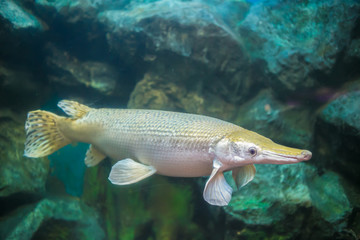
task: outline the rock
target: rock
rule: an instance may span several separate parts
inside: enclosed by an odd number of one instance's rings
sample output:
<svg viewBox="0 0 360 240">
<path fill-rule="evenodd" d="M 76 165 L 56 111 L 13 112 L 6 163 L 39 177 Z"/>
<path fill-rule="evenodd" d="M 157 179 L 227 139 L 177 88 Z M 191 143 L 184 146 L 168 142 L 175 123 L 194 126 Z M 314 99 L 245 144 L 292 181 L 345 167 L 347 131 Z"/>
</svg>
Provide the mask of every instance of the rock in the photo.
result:
<svg viewBox="0 0 360 240">
<path fill-rule="evenodd" d="M 9 108 L 13 109 L 17 112 L 23 112 L 34 106 L 39 107 L 37 106 L 49 96 L 49 92 L 46 86 L 40 81 L 36 81 L 33 72 L 29 69 L 18 66 L 9 66 L 0 60 L 0 107 Z M 34 92 L 41 92 L 41 95 L 37 95 L 37 99 L 34 99 Z M 29 99 L 33 99 L 31 102 Z"/>
<path fill-rule="evenodd" d="M 79 239 L 105 239 L 104 231 L 99 224 L 99 219 L 97 214 L 95 211 L 79 201 L 75 199 L 67 198 L 58 198 L 54 199 L 44 199 L 37 203 L 19 209 L 14 212 L 7 219 L 0 221 L 0 227 L 2 235 L 2 239 L 6 240 L 15 239 L 21 239 L 25 240 L 29 239 L 50 239 L 51 236 L 58 236 L 65 235 L 66 238 Z M 47 225 L 52 223 L 52 221 L 60 223 L 50 228 L 44 227 Z M 62 224 L 66 221 L 73 224 Z"/>
<path fill-rule="evenodd" d="M 63 42 L 72 41 L 80 48 L 85 45 L 94 50 L 90 43 L 99 44 L 102 40 L 101 34 L 105 35 L 113 57 L 121 59 L 121 68 L 126 68 L 130 76 L 126 77 L 134 82 L 149 70 L 161 76 L 169 76 L 172 81 L 182 81 L 191 86 L 195 80 L 199 82 L 196 87 L 203 89 L 211 95 L 219 94 L 228 102 L 238 102 L 252 94 L 253 79 L 258 77 L 258 71 L 254 70 L 242 48 L 242 43 L 238 36 L 228 27 L 227 23 L 236 25 L 243 17 L 249 5 L 244 2 L 240 3 L 208 3 L 173 1 L 165 0 L 153 2 L 133 2 L 124 8 L 127 2 L 117 3 L 110 1 L 41 1 L 36 1 L 39 15 L 50 22 L 54 22 L 69 29 L 75 26 L 84 30 L 80 32 L 69 32 L 64 34 L 77 34 L 76 39 L 84 39 L 83 43 L 65 37 Z M 225 14 L 229 9 L 232 13 L 228 20 Z M 107 46 L 101 43 L 100 47 L 107 51 Z M 234 13 L 238 10 L 242 12 L 241 16 Z M 101 11 L 96 19 L 97 11 Z M 58 16 L 57 20 L 50 16 Z M 171 68 L 168 63 L 172 61 Z M 82 71 L 78 71 L 80 75 Z"/>
<path fill-rule="evenodd" d="M 45 191 L 45 185 L 49 170 L 49 164 L 47 159 L 43 158 L 27 158 L 23 156 L 25 137 L 24 123 L 23 119 L 18 117 L 11 112 L 2 110 L 0 113 L 0 166 L 1 164 L 0 173 L 0 197 L 10 196 L 12 194 L 22 192 L 37 194 L 43 194 Z"/>
<path fill-rule="evenodd" d="M 245 224 L 245 227 L 236 229 L 244 236 L 251 236 L 255 225 L 258 231 L 266 231 L 267 227 L 271 226 L 270 234 L 273 236 L 281 236 L 287 239 L 301 238 L 302 239 L 323 239 L 326 237 L 331 237 L 336 232 L 342 231 L 346 226 L 347 219 L 352 209 L 337 175 L 331 172 L 326 173 L 321 176 L 317 175 L 316 168 L 306 164 L 302 163 L 293 165 L 256 165 L 257 173 L 254 180 L 234 194 L 229 206 L 225 207 L 225 211 L 229 216 L 228 221 L 231 222 L 235 219 Z M 253 239 L 262 239 L 262 235 L 255 235 Z M 235 234 L 229 229 L 230 236 Z M 229 174 L 227 180 L 232 181 Z M 236 186 L 232 183 L 234 190 Z"/>
<path fill-rule="evenodd" d="M 256 176 L 252 182 L 247 186 L 234 193 L 231 201 L 228 207 L 225 207 L 225 212 L 249 225 L 269 225 L 276 222 L 285 220 L 286 216 L 293 213 L 300 207 L 311 207 L 311 200 L 309 190 L 303 177 L 305 165 L 303 164 L 297 164 L 295 165 L 283 165 L 279 166 L 273 165 L 257 165 L 256 167 L 257 171 Z M 233 182 L 230 175 L 226 180 Z M 234 184 L 232 189 L 236 189 Z M 272 214 L 276 212 L 278 214 Z"/>
<path fill-rule="evenodd" d="M 87 87 L 92 88 L 99 92 L 103 94 L 108 95 L 112 94 L 116 88 L 116 82 L 119 77 L 119 73 L 115 69 L 115 68 L 108 64 L 100 62 L 86 61 L 81 61 L 75 57 L 70 55 L 67 51 L 62 51 L 51 45 L 48 46 L 50 54 L 47 59 L 47 63 L 50 68 L 54 70 L 50 73 L 49 80 L 65 85 L 70 86 L 77 86 L 82 85 Z"/>
<path fill-rule="evenodd" d="M 359 105 L 360 97 L 360 81 L 354 81 L 340 89 L 336 97 L 330 101 L 327 105 L 322 108 L 318 117 L 316 126 L 317 132 L 315 140 L 318 158 L 317 165 L 323 168 L 329 168 L 340 173 L 349 180 L 356 182 L 360 180 L 359 174 L 357 170 L 360 166 L 357 159 L 360 154 L 359 144 L 360 132 L 360 125 L 359 121 L 360 117 L 360 109 Z"/>
<path fill-rule="evenodd" d="M 298 106 L 286 105 L 275 98 L 272 91 L 268 90 L 263 90 L 255 97 L 246 103 L 239 107 L 236 118 L 234 122 L 243 127 L 256 132 L 270 138 L 276 142 L 286 145 L 307 149 L 311 144 L 313 135 L 313 130 L 314 120 L 311 116 L 311 112 L 300 105 Z"/>
<path fill-rule="evenodd" d="M 221 40 L 220 35 L 229 36 L 230 40 L 223 37 L 223 41 L 233 40 L 232 47 L 237 40 L 235 35 L 228 29 L 224 23 L 216 19 L 216 15 L 210 10 L 208 6 L 201 3 L 162 0 L 143 4 L 135 2 L 129 10 L 111 10 L 105 11 L 99 14 L 99 20 L 105 24 L 110 28 L 115 28 L 111 34 L 119 34 L 126 31 L 135 32 L 141 32 L 152 40 L 149 44 L 154 45 L 155 50 L 168 50 L 176 53 L 182 56 L 195 58 L 203 62 L 211 64 L 218 64 L 219 60 L 214 62 L 208 58 L 212 55 L 207 56 L 207 50 L 194 41 L 198 40 L 202 42 L 207 41 L 207 31 L 214 30 L 212 37 L 216 37 Z M 196 26 L 200 29 L 193 29 L 194 35 L 186 31 Z M 109 42 L 115 47 L 121 43 Z M 170 28 L 168 21 L 172 21 L 174 25 Z M 155 22 L 152 22 L 151 19 L 159 19 Z M 165 32 L 160 31 L 165 29 Z"/>
<path fill-rule="evenodd" d="M 23 29 L 21 30 L 28 29 L 38 30 L 40 31 L 44 30 L 44 28 L 40 20 L 36 19 L 38 18 L 32 14 L 27 10 L 26 10 L 20 5 L 16 1 L 8 0 L 4 0 L 0 2 L 0 16 L 4 19 L 9 22 L 12 27 L 12 29 L 16 30 Z"/>
<path fill-rule="evenodd" d="M 48 15 L 50 11 L 56 12 L 67 22 L 72 23 L 76 23 L 82 21 L 90 21 L 96 18 L 97 12 L 106 9 L 116 9 L 123 8 L 130 3 L 127 1 L 100 0 L 59 0 L 55 1 L 41 0 L 36 0 L 35 3 L 40 15 L 51 18 Z"/>
<path fill-rule="evenodd" d="M 226 100 L 232 102 L 237 102 L 244 99 L 252 93 L 251 89 L 254 84 L 253 78 L 258 73 L 251 67 L 248 57 L 243 51 L 241 39 L 222 21 L 221 16 L 207 4 L 199 2 L 187 2 L 163 0 L 149 3 L 135 3 L 123 10 L 110 10 L 101 12 L 98 16 L 99 21 L 105 25 L 107 33 L 106 35 L 110 48 L 114 52 L 130 66 L 137 66 L 140 71 L 145 73 L 150 71 L 161 76 L 168 76 L 172 82 L 182 82 L 189 86 L 197 87 L 205 92 L 219 95 Z"/>
<path fill-rule="evenodd" d="M 274 88 L 282 87 L 284 89 L 294 91 L 300 88 L 305 88 L 315 86 L 317 79 L 313 77 L 314 72 L 330 73 L 339 55 L 351 41 L 351 32 L 355 25 L 356 20 L 359 15 L 360 3 L 355 0 L 343 2 L 339 2 L 328 0 L 319 2 L 314 0 L 298 3 L 288 1 L 273 0 L 269 1 L 261 1 L 251 6 L 250 10 L 245 19 L 239 26 L 239 31 L 242 36 L 251 56 L 255 59 L 259 59 L 267 63 L 265 71 L 269 73 L 271 77 L 271 83 Z"/>
<path fill-rule="evenodd" d="M 352 210 L 352 207 L 344 190 L 340 181 L 341 180 L 337 174 L 330 171 L 326 172 L 320 176 L 315 172 L 309 168 L 306 171 L 306 176 L 308 183 L 309 190 L 311 198 L 312 204 L 320 213 L 322 218 L 328 222 L 334 225 L 334 230 L 341 231 L 346 225 L 347 218 L 350 214 Z"/>
<path fill-rule="evenodd" d="M 233 30 L 237 29 L 239 25 L 245 18 L 248 13 L 249 10 L 251 5 L 250 1 L 208 1 L 206 2 L 211 8 L 211 10 L 216 12 L 229 27 Z"/>
<path fill-rule="evenodd" d="M 360 59 L 360 39 L 353 39 L 351 42 L 351 43 L 347 50 L 347 58 L 349 59 L 345 59 L 349 62 L 351 62 L 351 58 L 355 58 Z"/>
<path fill-rule="evenodd" d="M 79 21 L 87 19 L 87 20 L 91 20 L 96 14 L 96 6 L 95 1 L 87 0 L 75 0 L 73 1 L 69 0 L 51 1 L 43 0 L 35 0 L 35 6 L 37 9 L 39 15 L 48 20 L 52 19 L 59 16 L 51 16 L 51 11 L 52 13 L 56 12 L 56 15 L 60 15 L 67 22 L 71 23 L 75 23 Z"/>
<path fill-rule="evenodd" d="M 203 108 L 203 99 L 195 93 L 188 93 L 185 87 L 175 84 L 171 82 L 167 81 L 161 77 L 154 74 L 145 74 L 144 78 L 137 84 L 129 99 L 128 108 L 144 108 L 164 110 L 183 111 L 187 108 L 189 110 L 201 111 Z M 190 103 L 185 105 L 184 101 L 188 101 Z"/>
<path fill-rule="evenodd" d="M 21 79 L 26 87 L 33 88 L 27 84 L 31 81 L 28 77 L 29 73 L 35 72 L 40 79 L 41 77 L 41 71 L 38 71 L 39 67 L 39 61 L 42 60 L 38 49 L 42 46 L 42 37 L 47 28 L 47 25 L 37 17 L 31 9 L 32 4 L 28 4 L 27 1 L 3 0 L 0 3 L 0 44 L 1 48 L 0 61 L 0 68 L 5 68 L 10 71 L 15 69 L 15 75 L 19 75 L 26 72 L 25 76 Z M 17 86 L 21 90 L 25 89 L 21 84 Z M 0 69 L 0 75 L 1 75 L 4 69 Z M 0 76 L 0 84 L 3 78 Z"/>
<path fill-rule="evenodd" d="M 333 125 L 339 128 L 346 129 L 346 128 L 353 131 L 349 131 L 350 134 L 359 136 L 360 132 L 360 121 L 359 123 L 360 115 L 360 104 L 359 106 L 360 98 L 360 82 L 356 82 L 348 86 L 346 90 L 328 104 L 321 112 L 320 116 L 324 121 Z"/>
<path fill-rule="evenodd" d="M 153 73 L 147 73 L 142 80 L 138 82 L 134 90 L 131 94 L 130 99 L 128 104 L 128 108 L 144 108 L 177 111 L 202 114 L 218 117 L 224 119 L 228 119 L 233 118 L 235 106 L 226 102 L 218 96 L 210 94 L 203 94 L 193 89 L 187 89 L 187 87 L 180 83 L 174 83 L 168 80 L 168 76 L 160 76 Z"/>
</svg>

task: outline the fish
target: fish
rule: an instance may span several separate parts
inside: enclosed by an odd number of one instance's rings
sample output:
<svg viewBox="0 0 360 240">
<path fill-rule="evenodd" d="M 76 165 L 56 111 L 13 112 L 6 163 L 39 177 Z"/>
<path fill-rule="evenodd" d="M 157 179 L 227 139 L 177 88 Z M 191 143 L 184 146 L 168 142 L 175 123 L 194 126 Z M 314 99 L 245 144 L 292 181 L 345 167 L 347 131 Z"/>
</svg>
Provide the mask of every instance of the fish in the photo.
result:
<svg viewBox="0 0 360 240">
<path fill-rule="evenodd" d="M 288 147 L 275 143 L 270 139 L 232 123 L 208 116 L 186 113 L 156 110 L 136 109 L 91 108 L 87 106 L 71 100 L 62 100 L 57 104 L 69 117 L 60 116 L 50 112 L 41 110 L 30 111 L 27 116 L 25 127 L 26 136 L 24 152 L 24 156 L 32 158 L 44 157 L 71 143 L 82 142 L 90 144 L 85 157 L 85 164 L 89 167 L 95 166 L 108 157 L 117 162 L 112 166 L 108 179 L 115 185 L 126 185 L 136 183 L 155 174 L 173 177 L 198 177 L 209 176 L 204 188 L 203 195 L 204 200 L 212 205 L 225 206 L 229 204 L 233 190 L 224 177 L 224 172 L 230 171 L 238 189 L 252 181 L 256 172 L 255 164 L 291 164 L 309 160 L 313 157 L 310 151 Z"/>
</svg>

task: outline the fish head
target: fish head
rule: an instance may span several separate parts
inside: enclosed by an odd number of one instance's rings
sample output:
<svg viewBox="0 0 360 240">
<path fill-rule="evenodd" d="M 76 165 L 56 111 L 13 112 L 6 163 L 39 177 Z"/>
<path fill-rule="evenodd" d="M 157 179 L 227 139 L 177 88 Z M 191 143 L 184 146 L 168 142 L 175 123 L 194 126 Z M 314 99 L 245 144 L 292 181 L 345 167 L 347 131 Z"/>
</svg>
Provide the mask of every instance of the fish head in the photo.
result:
<svg viewBox="0 0 360 240">
<path fill-rule="evenodd" d="M 217 156 L 221 162 L 230 168 L 242 166 L 250 164 L 290 164 L 310 160 L 313 154 L 309 151 L 285 146 L 275 143 L 270 139 L 251 131 L 245 129 L 241 129 L 230 134 L 218 142 L 215 149 Z"/>
</svg>

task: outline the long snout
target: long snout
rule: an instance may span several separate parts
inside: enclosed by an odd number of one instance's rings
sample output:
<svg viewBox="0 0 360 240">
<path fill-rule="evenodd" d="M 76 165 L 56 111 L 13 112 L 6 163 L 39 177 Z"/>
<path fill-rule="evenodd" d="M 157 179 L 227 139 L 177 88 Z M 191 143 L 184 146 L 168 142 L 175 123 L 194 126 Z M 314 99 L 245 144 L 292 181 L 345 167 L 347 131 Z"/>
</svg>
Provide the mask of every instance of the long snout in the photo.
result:
<svg viewBox="0 0 360 240">
<path fill-rule="evenodd" d="M 263 149 L 259 163 L 270 164 L 288 164 L 311 160 L 312 155 L 311 151 L 293 148 L 292 148 L 277 144 L 274 143 L 274 146 L 270 148 L 264 149 Z"/>
</svg>

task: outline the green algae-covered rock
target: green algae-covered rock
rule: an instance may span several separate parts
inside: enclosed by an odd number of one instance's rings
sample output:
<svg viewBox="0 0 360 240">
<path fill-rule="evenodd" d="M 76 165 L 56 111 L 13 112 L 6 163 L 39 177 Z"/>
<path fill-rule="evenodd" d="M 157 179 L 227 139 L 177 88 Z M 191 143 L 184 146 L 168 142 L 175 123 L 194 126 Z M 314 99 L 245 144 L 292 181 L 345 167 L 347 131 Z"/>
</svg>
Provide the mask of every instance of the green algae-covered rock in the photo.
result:
<svg viewBox="0 0 360 240">
<path fill-rule="evenodd" d="M 317 123 L 317 130 L 316 147 L 318 150 L 318 159 L 317 164 L 322 167 L 331 169 L 342 174 L 343 176 L 351 181 L 358 182 L 360 178 L 358 171 L 359 167 L 360 167 L 358 159 L 360 152 L 359 146 L 360 134 L 360 104 L 360 85 L 358 81 L 352 83 L 347 85 L 342 89 L 340 90 L 338 96 L 333 99 L 321 110 Z"/>
<path fill-rule="evenodd" d="M 28 11 L 21 7 L 17 1 L 7 0 L 3 0 L 1 1 L 0 2 L 0 16 L 5 19 L 11 24 L 12 28 L 16 30 L 21 29 L 31 29 L 42 30 L 44 29 L 42 23 L 32 14 Z"/>
<path fill-rule="evenodd" d="M 243 188 L 233 194 L 233 197 L 228 207 L 225 207 L 225 211 L 232 216 L 237 218 L 250 225 L 270 225 L 274 222 L 285 220 L 286 216 L 292 214 L 299 207 L 311 207 L 311 200 L 308 187 L 305 182 L 304 175 L 305 164 L 297 164 L 295 165 L 283 165 L 279 166 L 275 165 L 256 165 L 257 171 L 256 176 L 253 181 Z"/>
<path fill-rule="evenodd" d="M 76 23 L 85 19 L 89 20 L 96 15 L 96 5 L 91 3 L 95 1 L 87 0 L 58 0 L 54 1 L 42 0 L 36 0 L 35 5 L 38 10 L 38 14 L 49 22 L 55 18 L 61 16 L 65 22 Z"/>
<path fill-rule="evenodd" d="M 271 84 L 277 88 L 281 87 L 288 90 L 295 91 L 301 88 L 316 86 L 317 80 L 312 74 L 316 71 L 321 71 L 326 73 L 330 73 L 339 55 L 347 46 L 350 43 L 353 29 L 356 25 L 356 21 L 360 7 L 359 1 L 354 0 L 346 1 L 335 1 L 329 0 L 319 1 L 313 0 L 297 2 L 291 1 L 271 0 L 269 1 L 259 1 L 251 7 L 245 19 L 239 23 L 239 30 L 244 39 L 250 54 L 255 59 L 260 59 L 266 62 L 266 72 L 270 73 L 271 77 Z"/>
<path fill-rule="evenodd" d="M 345 59 L 349 62 L 351 62 L 351 59 L 354 58 L 360 59 L 360 39 L 358 38 L 352 40 L 350 46 L 349 45 L 346 53 L 348 54 L 346 55 L 347 59 Z"/>
<path fill-rule="evenodd" d="M 313 206 L 320 212 L 322 218 L 328 222 L 334 224 L 334 229 L 338 231 L 345 227 L 346 225 L 347 218 L 351 212 L 352 208 L 347 196 L 341 183 L 339 177 L 336 173 L 329 171 L 319 176 L 315 172 L 310 169 L 307 169 L 306 174 L 310 194 Z"/>
<path fill-rule="evenodd" d="M 347 197 L 337 174 L 329 172 L 319 176 L 315 167 L 307 164 L 302 163 L 294 165 L 256 165 L 257 171 L 256 177 L 249 184 L 233 194 L 232 200 L 225 210 L 229 217 L 227 221 L 231 222 L 235 219 L 240 221 L 246 225 L 237 229 L 243 236 L 253 236 L 252 239 L 265 239 L 258 235 L 253 235 L 254 230 L 269 232 L 268 236 L 283 238 L 284 239 L 293 239 L 297 237 L 304 239 L 315 239 L 334 236 L 333 234 L 342 230 L 346 227 L 347 218 L 351 212 L 352 208 Z M 229 236 L 236 234 L 229 228 Z M 228 176 L 228 180 L 231 181 L 231 176 Z M 309 225 L 309 221 L 314 222 Z"/>
<path fill-rule="evenodd" d="M 15 115 L 11 110 L 0 110 L 0 189 L 0 197 L 8 196 L 15 193 L 22 192 L 41 194 L 45 192 L 45 185 L 49 169 L 49 164 L 47 159 L 43 158 L 27 158 L 23 156 L 25 137 L 24 125 L 21 118 Z"/>
<path fill-rule="evenodd" d="M 134 90 L 131 94 L 128 105 L 128 108 L 144 108 L 176 111 L 203 114 L 224 119 L 229 119 L 233 117 L 235 113 L 235 105 L 228 103 L 218 96 L 208 93 L 202 93 L 193 88 L 188 89 L 185 84 L 171 81 L 168 76 L 164 76 L 152 73 L 147 73 L 142 80 L 138 82 Z"/>
<path fill-rule="evenodd" d="M 144 78 L 137 84 L 134 90 L 131 94 L 128 104 L 128 108 L 145 108 L 154 109 L 173 110 L 177 110 L 183 107 L 180 102 L 183 97 L 185 97 L 186 91 L 182 88 L 173 83 L 164 80 L 158 76 L 151 74 L 145 74 Z M 175 101 L 170 100 L 175 98 Z M 193 104 L 197 104 L 194 101 Z"/>
<path fill-rule="evenodd" d="M 249 101 L 247 102 L 238 109 L 237 116 L 234 122 L 241 126 L 270 138 L 273 140 L 282 144 L 302 148 L 306 148 L 310 146 L 312 141 L 313 133 L 314 118 L 311 116 L 311 112 L 303 107 L 298 107 L 288 106 L 275 98 L 271 90 L 262 90 L 259 94 Z"/>
<path fill-rule="evenodd" d="M 72 239 L 88 239 L 99 240 L 104 239 L 104 232 L 100 226 L 98 216 L 95 211 L 82 203 L 78 199 L 68 198 L 54 198 L 52 199 L 44 199 L 37 203 L 19 209 L 12 213 L 10 217 L 1 221 L 0 222 L 0 230 L 2 239 L 7 240 L 54 239 L 67 239 L 60 236 L 68 237 Z M 42 225 L 54 220 L 70 221 L 73 224 L 65 226 L 60 232 L 56 227 L 51 229 L 47 228 L 42 229 Z M 71 232 L 72 236 L 68 236 L 67 232 Z M 57 235 L 55 235 L 50 231 L 54 231 Z M 47 230 L 47 232 L 43 232 L 43 230 Z"/>
<path fill-rule="evenodd" d="M 360 120 L 359 122 L 360 116 L 360 86 L 359 82 L 351 84 L 348 88 L 348 90 L 330 102 L 322 111 L 320 116 L 324 121 L 333 125 L 339 128 L 352 128 L 356 131 L 354 131 L 352 133 L 359 136 L 360 134 Z"/>
</svg>

